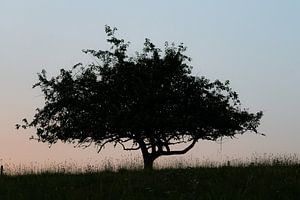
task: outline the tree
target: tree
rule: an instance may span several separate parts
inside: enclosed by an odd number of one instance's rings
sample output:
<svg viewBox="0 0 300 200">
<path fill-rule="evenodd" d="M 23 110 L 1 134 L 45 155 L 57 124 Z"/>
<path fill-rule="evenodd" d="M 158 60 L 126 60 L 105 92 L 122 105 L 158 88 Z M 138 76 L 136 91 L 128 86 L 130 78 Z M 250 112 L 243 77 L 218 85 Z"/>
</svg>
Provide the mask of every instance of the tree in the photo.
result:
<svg viewBox="0 0 300 200">
<path fill-rule="evenodd" d="M 83 50 L 83 52 L 94 56 L 98 61 L 87 66 L 78 63 L 69 70 L 61 69 L 59 75 L 48 80 L 45 69 L 38 76 L 39 80 L 33 87 L 40 87 L 44 95 L 45 101 L 44 107 L 37 110 L 32 121 L 23 120 L 23 125 L 16 124 L 17 128 L 35 128 L 38 141 L 53 144 L 60 140 L 64 142 L 72 143 L 79 147 L 87 147 L 94 143 L 98 148 L 98 153 L 107 144 L 121 145 L 124 150 L 141 150 L 145 169 L 152 169 L 154 160 L 161 156 L 185 154 L 200 140 L 216 140 L 222 137 L 233 137 L 238 134 L 242 134 L 248 131 L 258 133 L 257 129 L 263 112 L 252 113 L 242 108 L 237 93 L 230 88 L 229 81 L 222 82 L 218 80 L 211 81 L 204 77 L 191 76 L 191 66 L 187 65 L 191 59 L 184 54 L 186 47 L 181 44 L 177 46 L 166 42 L 164 51 L 156 47 L 150 40 L 146 38 L 142 52 L 132 56 L 127 56 L 127 50 L 129 43 L 114 36 L 117 29 L 106 26 L 105 30 L 108 37 L 107 41 L 112 45 L 110 50 Z M 186 143 L 184 149 L 178 149 L 176 145 Z"/>
</svg>

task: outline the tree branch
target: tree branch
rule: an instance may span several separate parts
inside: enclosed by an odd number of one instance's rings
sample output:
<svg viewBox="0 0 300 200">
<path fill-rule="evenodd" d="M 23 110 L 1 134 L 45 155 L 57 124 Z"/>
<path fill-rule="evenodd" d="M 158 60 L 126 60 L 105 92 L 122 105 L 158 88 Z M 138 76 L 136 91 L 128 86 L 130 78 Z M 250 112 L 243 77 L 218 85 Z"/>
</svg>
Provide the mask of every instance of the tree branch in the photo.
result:
<svg viewBox="0 0 300 200">
<path fill-rule="evenodd" d="M 101 143 L 103 142 L 100 142 L 97 144 L 97 141 L 96 144 L 100 146 L 99 147 L 99 148 L 97 152 L 99 153 L 104 147 L 106 144 L 111 143 L 121 138 L 113 136 L 110 138 L 108 137 L 105 142 Z"/>
<path fill-rule="evenodd" d="M 173 151 L 166 151 L 160 152 L 160 155 L 177 155 L 184 154 L 194 147 L 194 146 L 198 140 L 196 139 L 194 139 L 192 143 L 184 149 L 183 150 Z"/>
<path fill-rule="evenodd" d="M 133 150 L 137 150 L 141 148 L 140 146 L 135 147 L 131 147 L 129 148 L 125 146 L 122 142 L 119 142 L 119 143 L 123 148 L 123 150 L 129 151 Z"/>
</svg>

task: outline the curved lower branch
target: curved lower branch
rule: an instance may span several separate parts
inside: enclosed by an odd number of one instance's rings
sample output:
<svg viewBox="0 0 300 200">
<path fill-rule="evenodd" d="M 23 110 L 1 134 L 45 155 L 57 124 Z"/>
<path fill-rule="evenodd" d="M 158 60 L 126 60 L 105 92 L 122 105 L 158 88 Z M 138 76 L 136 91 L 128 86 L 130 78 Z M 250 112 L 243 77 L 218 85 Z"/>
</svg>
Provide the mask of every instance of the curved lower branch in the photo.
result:
<svg viewBox="0 0 300 200">
<path fill-rule="evenodd" d="M 133 150 L 137 150 L 140 149 L 140 146 L 134 147 L 135 146 L 129 147 L 127 147 L 121 142 L 118 143 L 123 147 L 123 150 L 129 151 Z"/>
<path fill-rule="evenodd" d="M 187 153 L 188 151 L 192 149 L 198 140 L 196 139 L 194 139 L 192 143 L 184 149 L 183 150 L 171 151 L 164 151 L 160 152 L 160 155 L 179 155 Z"/>
</svg>

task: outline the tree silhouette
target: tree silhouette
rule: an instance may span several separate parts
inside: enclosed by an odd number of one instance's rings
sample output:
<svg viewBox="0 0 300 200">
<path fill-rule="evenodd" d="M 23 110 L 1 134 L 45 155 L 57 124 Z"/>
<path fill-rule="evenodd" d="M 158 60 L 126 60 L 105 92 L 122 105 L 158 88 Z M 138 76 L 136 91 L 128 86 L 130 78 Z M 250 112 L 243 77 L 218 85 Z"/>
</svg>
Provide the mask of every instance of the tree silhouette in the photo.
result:
<svg viewBox="0 0 300 200">
<path fill-rule="evenodd" d="M 142 52 L 132 56 L 127 56 L 127 49 L 129 44 L 122 39 L 118 39 L 115 35 L 116 28 L 106 26 L 105 30 L 108 37 L 107 41 L 112 45 L 110 50 L 83 50 L 83 52 L 94 56 L 99 62 L 84 66 L 79 62 L 70 70 L 61 69 L 59 75 L 48 79 L 45 70 L 38 74 L 39 82 L 32 87 L 40 87 L 45 97 L 45 106 L 37 111 L 32 121 L 23 120 L 23 125 L 16 124 L 17 128 L 35 128 L 38 141 L 52 144 L 60 140 L 64 142 L 73 143 L 80 147 L 87 147 L 94 143 L 100 150 L 107 144 L 111 143 L 122 146 L 124 150 L 141 150 L 145 169 L 152 169 L 154 160 L 161 156 L 184 154 L 194 147 L 198 140 L 216 140 L 221 137 L 233 137 L 237 134 L 242 134 L 248 131 L 258 133 L 257 129 L 263 112 L 251 113 L 241 107 L 238 94 L 229 87 L 229 81 L 222 82 L 218 80 L 210 81 L 204 77 L 191 76 L 191 66 L 187 65 L 191 59 L 184 54 L 186 47 L 181 44 L 177 46 L 166 42 L 163 51 L 155 46 L 150 40 L 146 38 Z M 184 149 L 179 149 L 175 145 L 185 143 Z"/>
</svg>

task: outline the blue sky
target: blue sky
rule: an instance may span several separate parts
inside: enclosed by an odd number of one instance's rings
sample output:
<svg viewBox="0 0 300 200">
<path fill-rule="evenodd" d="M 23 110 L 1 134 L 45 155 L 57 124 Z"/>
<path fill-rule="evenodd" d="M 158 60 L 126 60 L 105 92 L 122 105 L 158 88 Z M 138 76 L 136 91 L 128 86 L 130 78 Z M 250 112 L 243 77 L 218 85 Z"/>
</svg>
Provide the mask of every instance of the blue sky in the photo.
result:
<svg viewBox="0 0 300 200">
<path fill-rule="evenodd" d="M 21 162 L 70 159 L 83 160 L 87 158 L 100 159 L 104 156 L 117 158 L 125 152 L 109 148 L 98 156 L 95 149 L 81 150 L 75 149 L 70 145 L 58 144 L 49 149 L 47 145 L 27 140 L 34 130 L 16 132 L 13 125 L 25 117 L 30 118 L 34 113 L 35 108 L 42 105 L 43 99 L 38 89 L 30 89 L 37 79 L 36 73 L 46 68 L 50 75 L 57 75 L 59 68 L 67 68 L 81 61 L 88 62 L 94 60 L 80 51 L 84 49 L 104 49 L 108 47 L 105 41 L 104 24 L 119 27 L 118 35 L 131 42 L 131 52 L 140 50 L 145 38 L 150 38 L 158 47 L 163 47 L 164 41 L 183 43 L 188 47 L 187 53 L 192 59 L 193 73 L 200 76 L 204 75 L 210 79 L 230 80 L 233 88 L 239 93 L 243 105 L 253 111 L 263 110 L 265 114 L 260 128 L 267 136 L 263 137 L 252 134 L 241 136 L 234 140 L 224 140 L 222 155 L 241 157 L 250 156 L 254 153 L 275 153 L 300 154 L 300 130 L 299 119 L 300 107 L 298 103 L 300 99 L 300 55 L 300 1 L 294 0 L 281 1 L 277 0 L 251 1 L 241 0 L 211 1 L 194 0 L 152 1 L 130 0 L 126 1 L 72 0 L 1 0 L 0 13 L 0 88 L 1 92 L 0 111 L 0 159 Z M 212 156 L 219 157 L 219 145 L 211 142 L 201 142 L 188 154 L 194 157 Z"/>
</svg>

